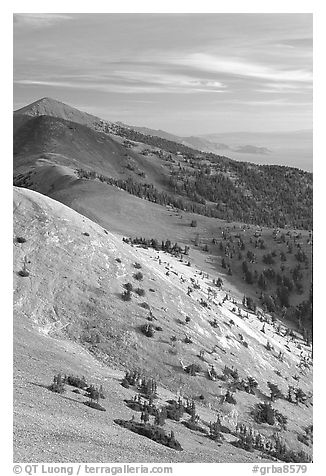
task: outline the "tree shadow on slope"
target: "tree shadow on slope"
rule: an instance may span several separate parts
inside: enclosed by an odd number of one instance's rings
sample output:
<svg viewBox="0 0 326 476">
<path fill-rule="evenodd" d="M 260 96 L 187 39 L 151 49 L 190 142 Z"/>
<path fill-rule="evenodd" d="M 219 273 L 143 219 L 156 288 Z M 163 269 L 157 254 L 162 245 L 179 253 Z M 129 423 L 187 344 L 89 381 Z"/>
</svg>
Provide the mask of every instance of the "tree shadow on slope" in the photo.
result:
<svg viewBox="0 0 326 476">
<path fill-rule="evenodd" d="M 43 388 L 57 395 L 66 400 L 69 400 L 80 404 L 84 404 L 84 402 L 67 396 L 59 393 L 57 392 L 52 392 L 48 385 L 38 383 L 34 382 L 27 382 L 30 384 L 38 387 Z"/>
</svg>

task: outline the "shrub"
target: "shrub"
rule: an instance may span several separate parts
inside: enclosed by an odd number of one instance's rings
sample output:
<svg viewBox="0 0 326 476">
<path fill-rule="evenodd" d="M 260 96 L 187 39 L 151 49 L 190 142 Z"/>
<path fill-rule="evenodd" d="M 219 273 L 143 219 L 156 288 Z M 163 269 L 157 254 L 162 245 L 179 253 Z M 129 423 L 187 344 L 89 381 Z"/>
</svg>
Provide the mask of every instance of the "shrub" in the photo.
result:
<svg viewBox="0 0 326 476">
<path fill-rule="evenodd" d="M 143 324 L 141 327 L 141 331 L 145 336 L 149 337 L 153 337 L 155 332 L 153 326 L 150 324 Z"/>
<path fill-rule="evenodd" d="M 235 380 L 239 380 L 239 377 L 238 370 L 233 368 L 229 368 L 226 364 L 223 370 L 223 375 L 226 377 L 230 376 Z"/>
<path fill-rule="evenodd" d="M 135 292 L 138 296 L 144 296 L 145 294 L 145 290 L 141 288 L 137 288 L 136 287 Z"/>
<path fill-rule="evenodd" d="M 171 419 L 169 420 L 180 421 L 181 418 L 183 414 L 183 410 L 179 409 L 181 408 L 173 407 L 167 407 L 166 410 L 167 414 L 167 418 Z"/>
<path fill-rule="evenodd" d="M 128 407 L 135 411 L 142 412 L 144 409 L 144 405 L 138 401 L 136 400 L 130 399 L 132 400 L 125 399 L 124 401 Z"/>
<path fill-rule="evenodd" d="M 143 377 L 139 370 L 132 370 L 130 371 L 126 371 L 125 377 L 124 378 L 122 382 L 126 382 L 131 385 L 134 386 L 137 384 L 138 384 L 139 380 Z"/>
<path fill-rule="evenodd" d="M 269 352 L 270 351 L 274 350 L 274 348 L 270 343 L 268 340 L 266 344 L 266 348 Z"/>
<path fill-rule="evenodd" d="M 176 421 L 180 421 L 181 417 L 182 417 L 185 410 L 185 409 L 181 401 L 170 400 L 169 404 L 166 408 L 165 406 L 167 418 Z"/>
<path fill-rule="evenodd" d="M 202 371 L 202 368 L 197 364 L 189 364 L 184 370 L 192 376 L 196 376 L 196 374 Z"/>
<path fill-rule="evenodd" d="M 191 420 L 183 421 L 182 420 L 182 424 L 188 428 L 189 429 L 194 431 L 198 431 L 199 432 L 207 435 L 208 434 L 207 430 L 201 427 L 198 423 L 194 422 L 190 419 Z"/>
<path fill-rule="evenodd" d="M 295 399 L 297 404 L 300 403 L 304 403 L 307 398 L 307 396 L 303 390 L 301 388 L 297 387 L 294 391 L 295 395 Z"/>
<path fill-rule="evenodd" d="M 229 391 L 228 389 L 227 392 L 225 396 L 225 400 L 226 402 L 231 404 L 235 404 L 237 403 L 235 398 L 233 396 Z"/>
<path fill-rule="evenodd" d="M 130 301 L 132 298 L 131 292 L 127 290 L 125 290 L 121 295 L 121 296 L 124 302 L 125 301 Z"/>
<path fill-rule="evenodd" d="M 165 419 L 166 421 L 167 415 L 166 408 L 162 408 L 161 410 L 157 410 L 155 414 L 155 419 L 154 424 L 159 426 L 163 426 L 165 423 Z"/>
<path fill-rule="evenodd" d="M 152 401 L 153 399 L 157 397 L 157 383 L 155 379 L 152 378 L 148 379 L 144 378 L 143 377 L 142 382 L 140 389 L 143 395 L 147 397 Z"/>
<path fill-rule="evenodd" d="M 86 381 L 85 377 L 76 377 L 72 375 L 68 375 L 70 376 L 65 376 L 65 383 L 72 386 L 76 387 L 77 388 L 84 389 L 89 386 L 88 385 Z"/>
<path fill-rule="evenodd" d="M 100 385 L 99 390 L 99 395 L 101 399 L 105 399 L 104 390 L 103 392 L 103 387 L 104 386 Z"/>
<path fill-rule="evenodd" d="M 128 282 L 129 283 L 125 283 L 123 286 L 126 290 L 131 292 L 132 290 L 133 292 L 133 287 L 132 283 Z"/>
<path fill-rule="evenodd" d="M 272 254 L 268 253 L 267 255 L 263 255 L 263 263 L 267 264 L 271 264 L 271 265 L 275 263 L 275 259 L 274 261 Z"/>
<path fill-rule="evenodd" d="M 106 409 L 97 402 L 93 401 L 87 401 L 83 403 L 85 404 L 85 405 L 97 410 L 102 411 L 106 411 Z"/>
<path fill-rule="evenodd" d="M 24 268 L 24 269 L 19 271 L 18 274 L 19 276 L 24 277 L 28 277 L 30 273 Z"/>
<path fill-rule="evenodd" d="M 139 423 L 132 420 L 128 421 L 119 419 L 114 420 L 114 422 L 119 425 L 130 430 L 131 431 L 144 436 L 156 442 L 178 451 L 182 451 L 183 450 L 179 442 L 175 438 L 172 430 L 169 435 L 158 425 L 151 425 L 147 423 Z"/>
<path fill-rule="evenodd" d="M 278 450 L 274 452 L 273 456 L 280 460 L 285 462 L 288 463 L 306 463 L 313 462 L 311 458 L 308 454 L 303 451 L 296 452 L 292 450 L 288 449 L 284 444 L 284 450 Z"/>
<path fill-rule="evenodd" d="M 142 272 L 138 272 L 133 275 L 134 279 L 137 279 L 135 280 L 139 281 L 143 280 L 143 274 Z"/>
<path fill-rule="evenodd" d="M 212 423 L 211 421 L 209 424 L 209 438 L 213 440 L 218 442 L 222 442 L 223 440 L 223 436 L 221 433 L 221 424 L 219 418 L 217 421 Z"/>
<path fill-rule="evenodd" d="M 249 452 L 252 452 L 254 449 L 254 443 L 253 436 L 249 434 L 245 435 L 240 435 L 238 441 L 231 443 L 235 446 L 243 449 Z"/>
<path fill-rule="evenodd" d="M 245 390 L 248 393 L 254 394 L 255 393 L 255 389 L 258 387 L 258 383 L 257 380 L 250 376 L 248 377 L 247 378 L 247 386 Z"/>
<path fill-rule="evenodd" d="M 136 262 L 134 264 L 134 268 L 139 269 L 143 268 L 142 267 L 140 263 Z"/>
<path fill-rule="evenodd" d="M 269 388 L 271 393 L 271 397 L 270 397 L 272 402 L 273 402 L 278 398 L 284 398 L 284 397 L 282 393 L 276 384 L 270 383 L 272 382 L 267 382 L 267 384 Z"/>
<path fill-rule="evenodd" d="M 88 398 L 92 401 L 96 401 L 98 402 L 100 398 L 100 390 L 95 387 L 94 385 L 90 385 L 86 390 L 86 391 Z"/>
<path fill-rule="evenodd" d="M 274 413 L 276 421 L 279 423 L 282 428 L 283 429 L 284 429 L 285 431 L 288 419 L 288 418 L 278 411 L 276 410 L 274 410 Z"/>
<path fill-rule="evenodd" d="M 124 378 L 121 383 L 121 385 L 125 388 L 129 388 L 130 386 L 130 385 L 127 379 L 125 378 Z"/>
<path fill-rule="evenodd" d="M 27 240 L 23 237 L 18 237 L 20 236 L 16 237 L 16 242 L 21 243 L 25 243 L 26 241 Z"/>
<path fill-rule="evenodd" d="M 64 379 L 62 377 L 60 373 L 59 374 L 54 376 L 53 381 L 53 383 L 47 388 L 53 392 L 61 394 L 62 393 L 64 393 L 65 389 L 64 383 Z"/>
<path fill-rule="evenodd" d="M 267 423 L 270 425 L 274 425 L 275 423 L 275 411 L 271 405 L 270 403 L 266 403 L 262 402 L 263 403 L 258 403 L 253 411 L 253 415 L 256 422 L 259 423 Z"/>
<path fill-rule="evenodd" d="M 308 425 L 310 426 L 306 427 L 303 434 L 298 434 L 297 437 L 298 441 L 299 441 L 307 446 L 308 446 L 312 445 L 313 441 L 313 427 L 312 425 Z"/>
</svg>

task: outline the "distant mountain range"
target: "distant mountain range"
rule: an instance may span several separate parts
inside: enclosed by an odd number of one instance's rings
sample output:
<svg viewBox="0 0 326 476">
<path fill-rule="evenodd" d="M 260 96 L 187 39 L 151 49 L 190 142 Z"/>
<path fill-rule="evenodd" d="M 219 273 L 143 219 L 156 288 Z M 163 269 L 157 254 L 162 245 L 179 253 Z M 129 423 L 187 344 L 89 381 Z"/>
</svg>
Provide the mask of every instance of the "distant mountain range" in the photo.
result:
<svg viewBox="0 0 326 476">
<path fill-rule="evenodd" d="M 312 130 L 289 131 L 281 132 L 256 133 L 250 132 L 238 132 L 220 133 L 181 137 L 162 130 L 151 129 L 147 127 L 132 126 L 117 122 L 119 124 L 142 133 L 146 135 L 150 135 L 177 142 L 192 148 L 206 152 L 211 152 L 217 154 L 224 154 L 235 160 L 246 161 L 256 163 L 265 164 L 286 165 L 303 169 L 303 170 L 312 171 L 313 165 L 312 152 L 313 148 L 312 141 Z"/>
</svg>

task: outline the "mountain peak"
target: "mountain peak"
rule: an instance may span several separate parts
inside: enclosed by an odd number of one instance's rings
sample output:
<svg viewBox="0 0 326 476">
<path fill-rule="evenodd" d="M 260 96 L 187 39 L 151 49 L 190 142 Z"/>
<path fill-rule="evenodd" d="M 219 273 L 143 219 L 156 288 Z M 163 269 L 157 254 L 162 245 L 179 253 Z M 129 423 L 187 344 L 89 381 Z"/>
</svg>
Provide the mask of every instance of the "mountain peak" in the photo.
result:
<svg viewBox="0 0 326 476">
<path fill-rule="evenodd" d="M 63 105 L 66 107 L 70 107 L 70 106 L 50 97 L 43 97 L 15 111 L 14 112 L 18 114 L 25 114 L 30 112 L 35 111 L 40 107 L 54 107 L 58 105 Z"/>
<path fill-rule="evenodd" d="M 16 115 L 24 115 L 34 117 L 45 115 L 59 118 L 71 121 L 89 126 L 91 126 L 100 121 L 98 117 L 91 115 L 80 110 L 55 99 L 48 97 L 43 97 L 28 105 L 13 112 Z"/>
</svg>

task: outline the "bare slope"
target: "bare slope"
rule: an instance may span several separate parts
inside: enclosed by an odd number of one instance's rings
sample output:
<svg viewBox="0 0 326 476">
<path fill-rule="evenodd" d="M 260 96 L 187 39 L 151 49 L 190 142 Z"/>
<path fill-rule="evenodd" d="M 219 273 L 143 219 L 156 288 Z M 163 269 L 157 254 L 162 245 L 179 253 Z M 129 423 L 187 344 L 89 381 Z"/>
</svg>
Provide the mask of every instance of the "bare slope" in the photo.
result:
<svg viewBox="0 0 326 476">
<path fill-rule="evenodd" d="M 266 284 L 264 291 L 266 295 L 276 295 L 278 286 L 275 276 L 283 274 L 291 279 L 293 270 L 301 264 L 301 289 L 297 291 L 294 286 L 289 297 L 290 304 L 294 306 L 308 299 L 311 287 L 312 239 L 307 231 L 299 233 L 289 229 L 274 233 L 273 229 L 265 228 L 259 229 L 235 222 L 231 223 L 162 206 L 131 195 L 122 190 L 97 180 L 78 179 L 73 170 L 66 167 L 52 165 L 50 161 L 40 159 L 36 162 L 42 166 L 30 171 L 22 181 L 21 185 L 43 193 L 65 204 L 103 226 L 124 236 L 133 237 L 156 238 L 159 242 L 167 240 L 191 247 L 191 262 L 208 272 L 223 274 L 223 281 L 235 285 L 242 298 L 244 293 L 258 301 L 262 289 L 257 282 L 259 276 L 268 268 L 274 270 L 274 279 L 265 280 Z M 300 264 L 296 257 L 296 250 L 299 245 L 307 258 L 307 263 Z M 251 284 L 245 280 L 243 265 L 245 260 L 253 278 Z M 273 264 L 267 266 L 264 262 L 264 256 L 273 252 Z M 257 245 L 257 236 L 265 243 L 261 247 Z M 243 247 L 239 248 L 238 243 L 240 236 L 243 241 Z M 292 321 L 298 324 L 298 319 L 292 316 Z M 197 225 L 196 227 L 189 226 L 194 220 Z M 288 243 L 292 248 L 292 253 L 289 253 Z M 227 265 L 232 271 L 232 276 L 228 271 Z M 304 320 L 310 320 L 308 313 Z M 283 234 L 284 241 L 280 240 Z M 311 322 L 307 327 L 311 328 Z"/>
<path fill-rule="evenodd" d="M 169 255 L 149 249 L 145 250 L 122 243 L 121 239 L 67 207 L 35 192 L 23 189 L 14 189 L 14 257 L 15 391 L 15 459 L 39 461 L 135 461 L 135 454 L 138 461 L 256 461 L 259 454 L 245 452 L 225 442 L 220 446 L 176 423 L 168 423 L 185 450 L 180 454 L 118 427 L 113 422 L 114 417 L 129 418 L 134 412 L 126 408 L 122 400 L 133 391 L 123 389 L 116 379 L 121 375 L 118 370 L 139 367 L 158 380 L 160 399 L 169 399 L 168 390 L 195 398 L 202 423 L 215 419 L 218 412 L 232 428 L 234 421 L 227 416 L 235 406 L 220 402 L 228 384 L 220 380 L 210 381 L 205 370 L 213 364 L 220 375 L 225 365 L 238 367 L 241 377 L 254 376 L 259 383 L 260 393 L 256 396 L 241 392 L 236 393 L 238 421 L 253 425 L 268 437 L 276 428 L 253 423 L 250 413 L 255 403 L 268 398 L 267 380 L 277 383 L 284 393 L 294 374 L 298 373 L 299 351 L 296 343 L 289 343 L 290 351 L 284 348 L 287 339 L 275 334 L 273 326 L 266 324 L 265 334 L 260 333 L 261 323 L 252 313 L 247 320 L 232 312 L 233 302 L 217 305 L 226 292 L 218 291 L 207 308 L 200 304 L 201 299 L 207 301 L 211 280 Z M 70 391 L 62 396 L 53 394 L 43 387 L 50 383 L 54 373 L 61 372 L 83 374 L 94 383 L 103 383 L 107 398 L 103 404 L 108 412 L 103 416 L 81 404 L 83 399 Z M 274 405 L 289 418 L 288 429 L 282 432 L 285 441 L 295 449 L 306 448 L 295 438 L 311 421 L 311 407 L 279 400 Z M 131 301 L 125 303 L 120 297 L 126 281 L 146 291 L 142 298 L 133 292 Z M 147 323 L 151 315 L 153 325 L 162 329 L 149 338 L 140 333 L 140 326 Z M 179 360 L 185 364 L 198 363 L 203 371 L 194 377 L 183 371 Z M 310 388 L 311 374 L 300 375 L 300 385 L 307 393 Z M 140 264 L 143 277 L 139 282 L 134 278 L 136 261 Z M 285 362 L 280 362 L 275 358 L 279 349 L 285 350 Z M 268 339 L 275 347 L 275 356 L 264 348 Z M 187 290 L 195 283 L 199 283 L 189 297 Z M 248 348 L 241 344 L 239 332 L 248 343 Z M 214 328 L 208 323 L 216 318 L 219 326 Z M 18 272 L 25 268 L 29 276 L 21 277 Z M 186 334 L 193 343 L 184 343 Z M 198 358 L 201 350 L 205 353 L 203 359 Z M 184 323 L 187 316 L 191 317 L 190 323 Z M 145 301 L 150 309 L 140 306 Z M 310 351 L 301 343 L 305 353 Z M 277 368 L 281 375 L 274 373 Z"/>
<path fill-rule="evenodd" d="M 46 115 L 30 116 L 26 114 L 15 114 L 14 157 L 14 168 L 15 184 L 28 187 L 63 202 L 92 219 L 126 235 L 180 241 L 186 245 L 199 241 L 199 250 L 206 246 L 207 255 L 195 254 L 196 262 L 206 268 L 205 260 L 210 261 L 207 267 L 221 271 L 222 258 L 232 269 L 232 280 L 241 291 L 257 299 L 262 289 L 276 298 L 277 311 L 280 315 L 283 303 L 279 303 L 278 288 L 282 279 L 281 272 L 286 272 L 291 293 L 289 304 L 295 306 L 309 298 L 311 278 L 311 239 L 305 231 L 299 240 L 291 242 L 295 248 L 300 246 L 308 258 L 297 290 L 292 283 L 291 273 L 297 264 L 294 251 L 291 255 L 287 253 L 288 236 L 283 244 L 275 246 L 272 236 L 272 230 L 264 229 L 265 252 L 254 245 L 254 230 L 246 234 L 245 253 L 237 253 L 237 244 L 226 242 L 223 253 L 219 246 L 222 239 L 222 229 L 230 225 L 219 220 L 184 213 L 185 208 L 201 212 L 198 208 L 205 206 L 196 202 L 198 196 L 193 194 L 195 189 L 217 201 L 211 209 L 225 217 L 238 217 L 236 210 L 242 210 L 239 216 L 252 218 L 267 217 L 271 212 L 273 220 L 287 224 L 287 217 L 298 217 L 302 212 L 303 222 L 311 221 L 309 202 L 312 188 L 307 175 L 298 172 L 264 168 L 264 174 L 252 173 L 249 182 L 253 188 L 246 203 L 241 190 L 246 188 L 245 181 L 235 189 L 229 181 L 223 182 L 222 177 L 229 175 L 234 183 L 238 182 L 236 174 L 230 171 L 218 172 L 220 165 L 218 158 L 214 166 L 207 160 L 194 159 L 178 154 L 176 149 L 171 153 L 154 146 L 133 141 L 111 133 L 99 132 L 88 126 Z M 275 271 L 279 276 L 262 288 L 258 283 L 258 276 L 264 271 L 263 254 L 276 251 Z M 130 193 L 163 204 L 173 203 L 181 209 L 178 216 L 146 201 L 138 199 L 106 184 L 104 180 L 116 180 L 117 185 L 127 189 Z M 252 283 L 244 283 L 242 266 L 245 259 L 252 260 L 246 256 L 249 251 L 255 255 L 256 262 L 251 268 L 254 278 Z M 294 307 L 290 319 L 298 322 L 311 320 L 308 311 L 300 320 Z M 231 239 L 237 243 L 239 233 L 243 236 L 240 224 L 236 224 Z M 245 167 L 238 172 L 243 179 L 249 171 Z M 189 230 L 189 223 L 195 219 L 199 226 Z M 269 191 L 266 196 L 262 193 L 267 187 L 269 183 Z M 280 189 L 275 202 L 275 187 Z M 280 262 L 281 252 L 286 264 Z M 77 180 L 87 176 L 90 180 Z M 177 148 L 178 144 L 167 142 Z M 257 185 L 260 191 L 256 192 Z"/>
</svg>

